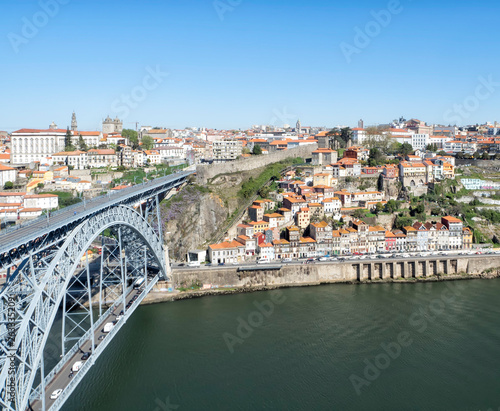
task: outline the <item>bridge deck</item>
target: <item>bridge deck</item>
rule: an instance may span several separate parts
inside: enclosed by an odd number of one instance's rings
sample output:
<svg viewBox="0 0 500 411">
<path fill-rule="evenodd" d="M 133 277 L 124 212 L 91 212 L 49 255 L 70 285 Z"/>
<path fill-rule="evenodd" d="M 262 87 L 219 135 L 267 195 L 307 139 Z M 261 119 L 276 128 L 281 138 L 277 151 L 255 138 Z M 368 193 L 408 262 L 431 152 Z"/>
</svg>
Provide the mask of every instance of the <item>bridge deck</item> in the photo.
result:
<svg viewBox="0 0 500 411">
<path fill-rule="evenodd" d="M 136 185 L 101 196 L 92 199 L 63 209 L 52 213 L 49 219 L 44 216 L 4 230 L 0 234 L 0 254 L 6 253 L 19 245 L 40 237 L 51 231 L 55 230 L 68 224 L 82 220 L 86 217 L 108 207 L 121 204 L 127 203 L 131 198 L 143 195 L 145 196 L 150 192 L 165 186 L 172 188 L 181 184 L 192 172 L 181 172 L 165 177 L 156 179 L 143 184 Z"/>
<path fill-rule="evenodd" d="M 77 374 L 83 370 L 75 372 L 73 377 L 68 377 L 71 373 L 73 364 L 81 359 L 83 352 L 92 352 L 92 339 L 90 338 L 81 343 L 79 350 L 66 361 L 66 362 L 52 378 L 45 388 L 45 403 L 46 409 L 52 411 L 60 409 L 66 399 L 70 396 L 76 385 L 75 383 L 69 391 L 65 391 L 72 381 L 77 378 Z M 102 320 L 101 325 L 94 331 L 94 342 L 96 346 L 94 350 L 94 354 L 90 356 L 88 360 L 81 363 L 90 362 L 93 364 L 104 349 L 101 345 L 106 345 L 113 337 L 112 333 L 103 333 L 104 324 L 114 321 L 121 310 L 125 310 L 122 303 L 117 303 L 116 307 Z M 124 317 L 115 326 L 117 329 L 123 325 L 132 314 L 157 281 L 157 276 L 149 282 L 146 290 L 143 286 L 140 290 L 131 289 L 127 295 L 126 300 L 127 305 L 135 295 L 140 296 L 125 313 Z M 32 410 L 37 411 L 43 411 L 41 400 L 36 400 L 31 405 Z M 58 400 L 50 399 L 51 394 L 58 389 L 64 389 Z M 105 336 L 100 341 L 99 336 Z M 78 376 L 81 380 L 84 376 Z"/>
</svg>

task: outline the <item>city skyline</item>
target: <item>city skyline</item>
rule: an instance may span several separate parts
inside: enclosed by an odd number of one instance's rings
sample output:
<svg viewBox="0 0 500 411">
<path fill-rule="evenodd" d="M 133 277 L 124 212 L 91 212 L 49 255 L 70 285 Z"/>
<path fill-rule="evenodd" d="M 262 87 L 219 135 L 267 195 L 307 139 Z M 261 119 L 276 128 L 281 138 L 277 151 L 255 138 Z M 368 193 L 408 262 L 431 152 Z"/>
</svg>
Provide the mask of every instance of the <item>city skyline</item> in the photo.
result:
<svg viewBox="0 0 500 411">
<path fill-rule="evenodd" d="M 356 6 L 346 6 L 317 1 L 305 5 L 299 2 L 242 2 L 232 6 L 223 0 L 214 2 L 187 1 L 180 4 L 157 2 L 141 4 L 132 1 L 107 3 L 59 0 L 12 4 L 2 17 L 3 37 L 0 47 L 4 60 L 3 98 L 1 105 L 0 129 L 40 128 L 53 122 L 66 126 L 68 113 L 78 113 L 80 129 L 97 130 L 106 115 L 123 118 L 125 128 L 135 128 L 135 122 L 145 125 L 166 125 L 172 128 L 201 127 L 216 129 L 245 129 L 254 124 L 293 125 L 299 117 L 304 125 L 332 127 L 339 123 L 354 126 L 361 117 L 367 125 L 382 122 L 405 113 L 433 124 L 474 124 L 497 120 L 496 106 L 500 100 L 497 89 L 500 84 L 491 69 L 499 58 L 489 52 L 496 46 L 489 29 L 500 6 L 486 1 L 472 6 L 430 3 L 398 1 L 358 2 Z M 74 26 L 76 17 L 85 24 Z M 460 23 L 467 18 L 467 27 Z"/>
</svg>

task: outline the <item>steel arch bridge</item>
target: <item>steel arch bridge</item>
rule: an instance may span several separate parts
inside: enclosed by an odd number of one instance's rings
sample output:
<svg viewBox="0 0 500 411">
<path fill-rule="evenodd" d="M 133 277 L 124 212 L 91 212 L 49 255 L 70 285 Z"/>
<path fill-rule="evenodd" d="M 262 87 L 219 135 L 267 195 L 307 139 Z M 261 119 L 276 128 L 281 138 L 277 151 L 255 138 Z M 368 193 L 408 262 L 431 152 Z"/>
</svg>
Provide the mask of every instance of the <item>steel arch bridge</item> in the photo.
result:
<svg viewBox="0 0 500 411">
<path fill-rule="evenodd" d="M 191 173 L 185 172 L 119 191 L 72 208 L 63 209 L 49 220 L 39 219 L 27 226 L 0 235 L 0 270 L 7 269 L 7 280 L 0 294 L 0 406 L 2 410 L 56 410 L 60 408 L 134 310 L 161 277 L 167 279 L 168 271 L 168 255 L 163 244 L 159 207 L 160 201 L 184 184 Z M 71 379 L 63 371 L 80 355 L 82 345 L 91 343 L 88 358 Z M 87 250 L 99 240 L 102 248 L 97 270 L 91 269 Z M 115 320 L 115 312 L 121 308 L 124 313 L 107 334 L 102 333 L 102 327 L 107 320 Z M 61 317 L 60 345 L 53 342 L 54 326 L 57 316 Z M 53 401 L 48 396 L 53 388 L 62 388 L 62 394 Z M 99 236 L 105 230 L 110 230 L 111 237 Z M 54 367 L 48 372 L 44 369 L 48 363 Z"/>
</svg>

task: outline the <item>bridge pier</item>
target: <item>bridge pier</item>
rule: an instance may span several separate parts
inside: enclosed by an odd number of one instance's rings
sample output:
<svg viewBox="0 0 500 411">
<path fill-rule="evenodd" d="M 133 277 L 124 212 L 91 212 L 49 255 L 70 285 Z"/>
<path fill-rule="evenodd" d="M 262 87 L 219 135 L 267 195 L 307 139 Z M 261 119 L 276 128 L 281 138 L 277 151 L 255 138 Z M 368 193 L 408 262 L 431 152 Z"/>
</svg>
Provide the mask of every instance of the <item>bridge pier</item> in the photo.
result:
<svg viewBox="0 0 500 411">
<path fill-rule="evenodd" d="M 386 262 L 382 262 L 381 265 L 381 278 L 384 280 L 388 278 L 387 271 L 387 264 Z"/>
<path fill-rule="evenodd" d="M 401 270 L 401 277 L 407 279 L 405 278 L 409 278 L 409 268 L 407 260 L 402 263 Z"/>
<path fill-rule="evenodd" d="M 167 277 L 166 281 L 167 280 L 169 283 L 171 280 L 171 274 L 172 272 L 170 264 L 169 255 L 169 250 L 167 245 L 164 245 L 164 249 L 165 263 L 165 270 Z"/>
</svg>

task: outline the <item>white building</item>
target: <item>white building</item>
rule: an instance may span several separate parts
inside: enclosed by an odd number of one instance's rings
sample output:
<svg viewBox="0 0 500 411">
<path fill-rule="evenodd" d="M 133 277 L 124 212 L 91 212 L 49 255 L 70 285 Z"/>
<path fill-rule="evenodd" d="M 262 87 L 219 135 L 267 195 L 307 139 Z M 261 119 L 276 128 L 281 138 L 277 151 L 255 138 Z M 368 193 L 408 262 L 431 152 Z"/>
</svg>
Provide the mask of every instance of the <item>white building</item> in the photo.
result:
<svg viewBox="0 0 500 411">
<path fill-rule="evenodd" d="M 17 174 L 17 170 L 13 168 L 0 163 L 0 188 L 3 188 L 6 182 L 10 182 L 14 183 L 16 180 Z"/>
<path fill-rule="evenodd" d="M 414 150 L 424 150 L 430 142 L 430 138 L 429 134 L 412 134 L 411 137 L 411 144 Z"/>
<path fill-rule="evenodd" d="M 257 247 L 257 250 L 260 255 L 260 259 L 269 261 L 273 261 L 275 258 L 275 250 L 273 245 L 269 243 L 263 243 Z"/>
<path fill-rule="evenodd" d="M 88 160 L 87 153 L 82 151 L 78 151 L 66 152 L 60 152 L 56 153 L 52 156 L 52 160 L 54 164 L 59 165 L 63 165 L 72 166 L 76 170 L 82 170 L 86 168 L 88 164 Z"/>
<path fill-rule="evenodd" d="M 26 164 L 36 161 L 40 161 L 44 158 L 50 157 L 54 153 L 65 151 L 65 140 L 66 130 L 62 129 L 57 129 L 55 125 L 50 128 L 45 130 L 41 129 L 24 129 L 18 130 L 12 133 L 11 138 L 12 147 L 11 152 L 11 162 L 14 164 Z M 82 137 L 88 147 L 93 147 L 99 145 L 100 136 L 100 132 L 84 132 L 72 131 L 72 144 L 76 147 L 78 147 L 79 136 L 82 135 Z"/>
<path fill-rule="evenodd" d="M 26 195 L 23 200 L 23 206 L 26 208 L 37 208 L 49 210 L 58 208 L 58 196 L 51 194 L 40 194 L 36 195 Z"/>
<path fill-rule="evenodd" d="M 219 140 L 213 142 L 213 158 L 215 163 L 219 163 L 236 160 L 242 153 L 242 142 L 238 140 Z"/>
</svg>

